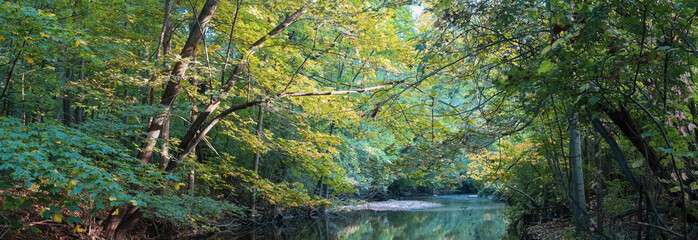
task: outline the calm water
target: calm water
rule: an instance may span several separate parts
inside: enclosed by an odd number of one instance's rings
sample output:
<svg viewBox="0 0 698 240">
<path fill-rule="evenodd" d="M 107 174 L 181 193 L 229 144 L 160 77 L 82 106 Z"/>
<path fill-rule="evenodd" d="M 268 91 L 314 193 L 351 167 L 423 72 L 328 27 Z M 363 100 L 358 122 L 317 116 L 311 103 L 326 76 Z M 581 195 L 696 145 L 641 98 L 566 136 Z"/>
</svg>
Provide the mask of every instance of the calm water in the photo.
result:
<svg viewBox="0 0 698 240">
<path fill-rule="evenodd" d="M 505 234 L 508 223 L 504 216 L 505 204 L 481 198 L 468 198 L 468 195 L 448 195 L 446 196 L 413 198 L 419 200 L 441 203 L 443 207 L 411 211 L 389 212 L 358 211 L 344 214 L 335 217 L 319 218 L 313 221 L 306 220 L 288 221 L 280 226 L 268 227 L 240 236 L 220 236 L 220 239 L 259 239 L 318 240 L 341 239 L 373 239 L 377 240 L 404 239 L 499 239 Z"/>
</svg>

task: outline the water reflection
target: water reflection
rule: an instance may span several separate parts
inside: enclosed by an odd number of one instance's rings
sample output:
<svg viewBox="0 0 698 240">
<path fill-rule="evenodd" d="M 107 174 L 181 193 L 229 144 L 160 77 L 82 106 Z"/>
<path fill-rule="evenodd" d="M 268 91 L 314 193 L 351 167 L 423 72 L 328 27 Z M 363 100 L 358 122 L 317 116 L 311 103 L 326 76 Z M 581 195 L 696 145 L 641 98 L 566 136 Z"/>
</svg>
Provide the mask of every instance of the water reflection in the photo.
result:
<svg viewBox="0 0 698 240">
<path fill-rule="evenodd" d="M 348 239 L 372 239 L 379 240 L 402 239 L 500 239 L 505 233 L 508 222 L 504 216 L 505 205 L 488 199 L 470 198 L 466 195 L 450 195 L 448 196 L 417 198 L 419 200 L 442 203 L 443 207 L 413 211 L 389 212 L 360 211 L 344 214 L 339 217 L 321 218 L 311 221 L 288 221 L 281 226 L 269 227 L 248 233 L 244 236 L 228 237 L 224 239 L 266 239 L 311 240 Z"/>
</svg>

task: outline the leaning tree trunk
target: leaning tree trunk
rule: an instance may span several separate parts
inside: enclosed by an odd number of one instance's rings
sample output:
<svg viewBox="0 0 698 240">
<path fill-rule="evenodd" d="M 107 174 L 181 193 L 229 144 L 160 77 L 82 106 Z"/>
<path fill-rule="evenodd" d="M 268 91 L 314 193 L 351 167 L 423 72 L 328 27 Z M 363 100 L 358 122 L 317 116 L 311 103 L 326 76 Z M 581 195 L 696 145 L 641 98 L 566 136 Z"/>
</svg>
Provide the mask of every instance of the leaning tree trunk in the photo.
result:
<svg viewBox="0 0 698 240">
<path fill-rule="evenodd" d="M 194 150 L 197 145 L 205 136 L 208 130 L 204 129 L 206 127 L 211 127 L 221 120 L 213 119 L 211 123 L 205 124 L 209 118 L 218 107 L 221 102 L 221 98 L 215 98 L 209 103 L 204 111 L 199 114 L 189 127 L 185 134 L 182 138 L 178 147 L 176 156 L 168 166 L 167 170 L 171 172 L 176 168 L 179 162 L 187 157 Z M 299 10 L 289 16 L 266 35 L 262 37 L 252 44 L 248 51 L 248 55 L 253 54 L 264 45 L 268 38 L 272 38 L 277 36 L 295 22 L 309 10 L 302 6 Z M 243 76 L 245 65 L 244 57 L 241 63 L 236 65 L 232 73 L 226 82 L 221 88 L 222 93 L 228 92 Z M 260 104 L 260 101 L 254 101 L 246 104 L 247 106 L 242 109 Z"/>
<path fill-rule="evenodd" d="M 578 129 L 579 125 L 577 112 L 574 112 L 570 121 L 569 129 L 570 147 L 571 178 L 572 187 L 573 209 L 576 225 L 576 232 L 579 234 L 589 231 L 589 218 L 586 209 L 586 202 L 584 189 L 584 185 L 582 163 L 582 157 L 580 133 Z"/>
<path fill-rule="evenodd" d="M 207 0 L 198 17 L 192 26 L 186 43 L 181 52 L 182 61 L 176 62 L 171 73 L 160 101 L 163 108 L 162 112 L 152 120 L 148 127 L 146 140 L 141 147 L 141 151 L 138 155 L 138 159 L 143 163 L 148 163 L 153 154 L 156 142 L 162 132 L 165 121 L 169 120 L 169 112 L 178 94 L 180 88 L 180 84 L 188 67 L 189 63 L 186 59 L 194 56 L 199 43 L 203 36 L 203 31 L 213 15 L 218 5 L 219 0 Z"/>
</svg>

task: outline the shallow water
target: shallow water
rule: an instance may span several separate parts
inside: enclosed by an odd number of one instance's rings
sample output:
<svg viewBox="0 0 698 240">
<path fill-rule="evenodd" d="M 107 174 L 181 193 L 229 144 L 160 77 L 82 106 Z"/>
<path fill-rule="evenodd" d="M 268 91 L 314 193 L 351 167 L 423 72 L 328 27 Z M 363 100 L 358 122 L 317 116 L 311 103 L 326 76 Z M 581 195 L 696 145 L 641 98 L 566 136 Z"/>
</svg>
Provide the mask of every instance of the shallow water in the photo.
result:
<svg viewBox="0 0 698 240">
<path fill-rule="evenodd" d="M 266 227 L 238 236 L 227 236 L 219 239 L 273 239 L 303 240 L 360 239 L 382 240 L 399 239 L 499 239 L 505 234 L 508 223 L 503 212 L 507 207 L 503 204 L 492 200 L 480 198 L 470 198 L 466 195 L 446 195 L 446 196 L 414 198 L 410 199 L 441 203 L 442 207 L 418 210 L 393 212 L 358 211 L 345 213 L 335 217 L 319 218 L 315 220 L 295 220 L 285 221 L 284 225 Z"/>
</svg>

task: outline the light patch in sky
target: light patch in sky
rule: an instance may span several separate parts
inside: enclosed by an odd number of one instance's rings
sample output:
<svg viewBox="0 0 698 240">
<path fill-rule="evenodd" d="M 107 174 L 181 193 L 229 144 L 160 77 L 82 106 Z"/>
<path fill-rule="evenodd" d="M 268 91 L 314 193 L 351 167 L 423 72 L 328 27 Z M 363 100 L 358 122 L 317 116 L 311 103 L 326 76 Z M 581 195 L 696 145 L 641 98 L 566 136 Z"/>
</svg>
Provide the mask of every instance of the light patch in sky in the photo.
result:
<svg viewBox="0 0 698 240">
<path fill-rule="evenodd" d="M 425 7 L 420 5 L 412 5 L 411 7 L 410 5 L 411 14 L 412 12 L 412 17 L 415 19 L 421 15 L 424 11 Z"/>
</svg>

